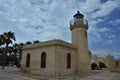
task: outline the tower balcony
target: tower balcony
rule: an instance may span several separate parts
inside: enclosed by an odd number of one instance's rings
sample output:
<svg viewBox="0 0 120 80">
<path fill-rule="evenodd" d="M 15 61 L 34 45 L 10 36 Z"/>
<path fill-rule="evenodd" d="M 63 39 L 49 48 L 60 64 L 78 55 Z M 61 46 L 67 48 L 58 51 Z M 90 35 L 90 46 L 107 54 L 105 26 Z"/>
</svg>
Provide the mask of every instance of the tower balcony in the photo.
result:
<svg viewBox="0 0 120 80">
<path fill-rule="evenodd" d="M 83 24 L 87 26 L 88 26 L 88 21 L 84 19 L 74 19 L 70 21 L 70 26 L 76 25 L 80 25 Z"/>
</svg>

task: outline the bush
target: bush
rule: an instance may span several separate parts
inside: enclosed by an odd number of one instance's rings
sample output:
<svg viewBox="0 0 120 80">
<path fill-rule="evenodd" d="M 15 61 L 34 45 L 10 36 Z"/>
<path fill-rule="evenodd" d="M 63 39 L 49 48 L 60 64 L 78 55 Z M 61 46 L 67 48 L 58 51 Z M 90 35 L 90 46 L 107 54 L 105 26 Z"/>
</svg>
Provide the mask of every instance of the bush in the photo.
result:
<svg viewBox="0 0 120 80">
<path fill-rule="evenodd" d="M 106 68 L 106 66 L 103 62 L 99 62 L 99 65 L 100 69 L 105 68 Z"/>
<path fill-rule="evenodd" d="M 92 70 L 96 70 L 97 68 L 97 64 L 96 63 L 92 63 L 91 66 L 91 67 Z"/>
</svg>

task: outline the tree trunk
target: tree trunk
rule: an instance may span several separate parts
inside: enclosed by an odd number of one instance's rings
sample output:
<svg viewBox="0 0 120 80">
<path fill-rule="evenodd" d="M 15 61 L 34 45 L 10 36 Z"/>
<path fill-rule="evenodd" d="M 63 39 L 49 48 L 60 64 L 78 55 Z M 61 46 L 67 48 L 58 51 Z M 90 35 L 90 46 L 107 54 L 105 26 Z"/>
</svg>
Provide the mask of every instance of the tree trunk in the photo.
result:
<svg viewBox="0 0 120 80">
<path fill-rule="evenodd" d="M 3 52 L 3 63 L 2 68 L 4 71 L 5 68 L 6 56 L 8 48 L 8 44 L 6 44 L 6 46 Z"/>
<path fill-rule="evenodd" d="M 3 57 L 2 68 L 3 70 L 5 67 L 5 63 L 6 57 L 5 59 L 6 50 L 4 50 L 3 53 Z"/>
</svg>

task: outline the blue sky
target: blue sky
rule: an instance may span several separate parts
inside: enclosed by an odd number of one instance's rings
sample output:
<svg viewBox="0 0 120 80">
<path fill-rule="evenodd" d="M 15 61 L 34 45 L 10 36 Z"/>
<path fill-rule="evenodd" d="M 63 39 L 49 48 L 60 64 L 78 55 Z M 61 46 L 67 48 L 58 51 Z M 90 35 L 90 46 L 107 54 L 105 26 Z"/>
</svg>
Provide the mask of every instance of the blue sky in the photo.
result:
<svg viewBox="0 0 120 80">
<path fill-rule="evenodd" d="M 4 32 L 11 31 L 15 33 L 16 39 L 18 43 L 21 42 L 32 41 L 37 40 L 41 41 L 45 41 L 53 39 L 60 39 L 69 42 L 71 42 L 71 32 L 69 28 L 70 20 L 73 19 L 73 16 L 79 9 L 82 14 L 86 17 L 84 18 L 88 20 L 89 24 L 88 36 L 89 48 L 92 52 L 92 53 L 100 56 L 104 56 L 108 54 L 111 54 L 115 56 L 120 58 L 120 5 L 120 0 L 0 0 L 0 35 Z"/>
</svg>

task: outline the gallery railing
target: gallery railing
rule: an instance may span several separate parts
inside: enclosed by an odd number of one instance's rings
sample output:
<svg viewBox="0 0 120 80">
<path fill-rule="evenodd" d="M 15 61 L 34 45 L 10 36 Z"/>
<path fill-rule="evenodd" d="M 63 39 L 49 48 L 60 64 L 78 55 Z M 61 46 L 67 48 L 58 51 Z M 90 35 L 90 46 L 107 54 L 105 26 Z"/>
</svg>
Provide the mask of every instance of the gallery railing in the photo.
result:
<svg viewBox="0 0 120 80">
<path fill-rule="evenodd" d="M 74 19 L 70 21 L 70 25 L 83 24 L 87 25 L 88 27 L 88 21 L 84 19 Z"/>
</svg>

